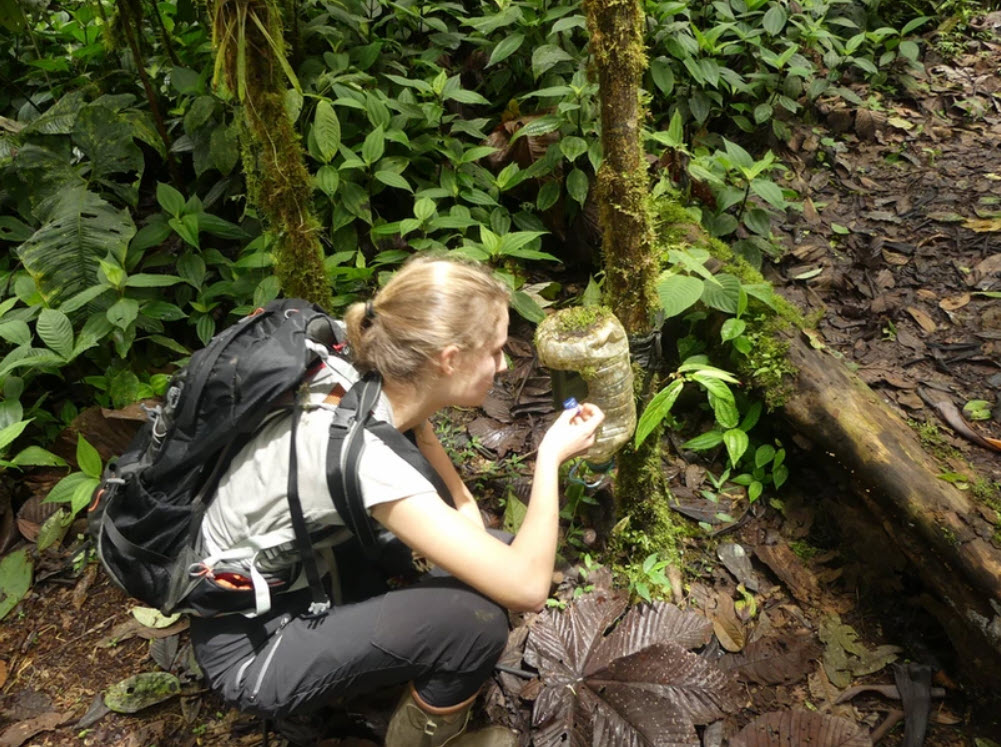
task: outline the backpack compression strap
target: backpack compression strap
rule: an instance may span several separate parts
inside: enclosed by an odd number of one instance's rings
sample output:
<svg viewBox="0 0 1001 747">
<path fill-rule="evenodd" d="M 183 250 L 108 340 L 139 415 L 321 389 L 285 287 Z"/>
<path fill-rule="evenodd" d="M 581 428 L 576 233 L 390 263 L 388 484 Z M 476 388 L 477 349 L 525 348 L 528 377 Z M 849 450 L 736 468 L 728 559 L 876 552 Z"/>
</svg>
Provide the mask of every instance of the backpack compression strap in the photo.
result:
<svg viewBox="0 0 1001 747">
<path fill-rule="evenodd" d="M 381 381 L 377 374 L 369 374 L 350 389 L 336 410 L 330 429 L 327 457 L 327 476 L 328 488 L 338 514 L 358 540 L 366 554 L 373 559 L 378 558 L 379 548 L 377 528 L 365 509 L 358 466 L 364 447 L 364 432 L 368 430 L 381 440 L 435 487 L 441 497 L 451 504 L 451 497 L 442 479 L 427 461 L 416 445 L 391 424 L 371 418 L 381 390 Z"/>
</svg>

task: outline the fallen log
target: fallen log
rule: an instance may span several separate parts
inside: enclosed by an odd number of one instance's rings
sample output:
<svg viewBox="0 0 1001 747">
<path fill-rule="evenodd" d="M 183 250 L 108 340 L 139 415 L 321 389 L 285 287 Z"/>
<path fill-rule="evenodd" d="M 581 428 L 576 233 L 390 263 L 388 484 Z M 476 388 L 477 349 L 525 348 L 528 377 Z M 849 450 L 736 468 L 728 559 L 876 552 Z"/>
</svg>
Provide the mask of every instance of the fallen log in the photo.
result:
<svg viewBox="0 0 1001 747">
<path fill-rule="evenodd" d="M 787 334 L 789 360 L 798 370 L 798 375 L 790 378 L 790 393 L 781 411 L 792 427 L 835 458 L 847 470 L 854 488 L 879 524 L 916 569 L 928 592 L 923 598 L 924 606 L 939 620 L 967 667 L 966 674 L 978 684 L 995 687 L 1001 684 L 1001 549 L 992 540 L 997 528 L 985 519 L 968 494 L 938 477 L 944 469 L 925 451 L 916 433 L 881 398 L 829 351 L 815 348 L 801 332 Z"/>
</svg>

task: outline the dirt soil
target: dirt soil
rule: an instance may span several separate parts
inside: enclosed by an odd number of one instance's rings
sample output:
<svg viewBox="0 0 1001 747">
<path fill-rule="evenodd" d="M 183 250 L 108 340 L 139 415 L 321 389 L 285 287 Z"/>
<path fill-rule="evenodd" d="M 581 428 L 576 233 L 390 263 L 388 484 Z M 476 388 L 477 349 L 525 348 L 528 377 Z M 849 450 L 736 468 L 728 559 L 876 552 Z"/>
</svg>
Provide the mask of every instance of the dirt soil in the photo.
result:
<svg viewBox="0 0 1001 747">
<path fill-rule="evenodd" d="M 960 409 L 971 400 L 986 400 L 986 418 L 971 425 L 982 436 L 1001 438 L 1001 193 L 1001 106 L 998 43 L 981 40 L 953 61 L 929 60 L 922 91 L 896 99 L 861 91 L 867 106 L 821 101 L 817 126 L 798 126 L 779 154 L 792 170 L 790 183 L 806 200 L 780 229 L 788 254 L 765 273 L 778 289 L 808 311 L 823 311 L 817 328 L 823 340 L 922 433 L 927 445 L 942 457 L 944 475 L 972 489 L 1001 480 L 999 454 L 954 432 L 920 394 L 924 389 L 946 394 Z M 764 636 L 808 642 L 797 662 L 785 661 L 782 676 L 741 679 L 742 710 L 700 732 L 705 744 L 719 744 L 758 715 L 797 707 L 843 718 L 862 727 L 880 744 L 903 744 L 903 704 L 895 697 L 894 663 L 911 662 L 934 673 L 928 744 L 987 746 L 1001 742 L 998 702 L 962 682 L 962 667 L 937 624 L 921 607 L 921 585 L 854 500 L 845 477 L 804 442 L 788 444 L 793 476 L 778 502 L 742 510 L 740 490 L 720 493 L 744 520 L 690 540 L 689 575 L 675 602 L 705 611 L 717 635 L 703 657 L 719 662 Z M 93 564 L 74 572 L 76 525 L 62 546 L 42 554 L 31 591 L 0 627 L 0 745 L 188 746 L 261 744 L 261 722 L 230 709 L 205 690 L 187 650 L 183 621 L 159 632 L 134 621 L 130 602 Z M 509 349 L 516 365 L 480 412 L 460 413 L 437 424 L 440 434 L 462 464 L 468 482 L 488 495 L 487 506 L 498 509 L 497 497 L 526 496 L 533 447 L 550 406 L 550 387 L 535 368 L 527 328 L 515 329 Z M 302 724 L 302 743 L 324 736 L 328 745 L 365 744 L 347 736 L 375 738 L 394 700 L 391 694 L 342 707 L 328 720 Z M 178 675 L 181 692 L 132 715 L 102 712 L 102 693 L 132 675 L 166 668 Z M 526 731 L 533 689 L 511 677 L 494 684 L 484 702 L 489 716 Z M 19 534 L 37 532 L 45 513 L 37 505 L 25 510 L 22 490 L 8 504 L 0 543 L 15 547 Z M 717 466 L 674 457 L 667 467 L 678 496 L 697 496 Z M 107 458 L 134 425 L 94 423 L 82 427 Z M 757 550 L 752 576 L 742 576 L 720 558 L 737 544 Z M 559 572 L 557 596 L 568 599 L 579 582 L 575 567 Z M 53 476 L 35 475 L 31 488 L 42 495 Z M 755 607 L 737 606 L 754 583 Z M 595 538 L 588 525 L 578 535 L 585 546 Z M 986 31 L 999 19 L 982 19 Z M 288 743 L 273 734 L 269 744 Z"/>
</svg>

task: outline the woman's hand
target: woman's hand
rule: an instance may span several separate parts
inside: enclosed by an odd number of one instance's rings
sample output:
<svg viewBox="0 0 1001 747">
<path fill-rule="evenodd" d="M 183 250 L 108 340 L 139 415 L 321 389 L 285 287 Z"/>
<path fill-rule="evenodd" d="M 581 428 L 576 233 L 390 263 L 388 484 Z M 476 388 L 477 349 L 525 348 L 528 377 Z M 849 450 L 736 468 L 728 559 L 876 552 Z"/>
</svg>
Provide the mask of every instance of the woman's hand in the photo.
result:
<svg viewBox="0 0 1001 747">
<path fill-rule="evenodd" d="M 604 414 L 595 404 L 585 403 L 576 408 L 564 411 L 550 427 L 539 446 L 539 455 L 544 458 L 553 457 L 560 463 L 586 450 L 595 443 L 597 429 L 604 420 Z"/>
</svg>

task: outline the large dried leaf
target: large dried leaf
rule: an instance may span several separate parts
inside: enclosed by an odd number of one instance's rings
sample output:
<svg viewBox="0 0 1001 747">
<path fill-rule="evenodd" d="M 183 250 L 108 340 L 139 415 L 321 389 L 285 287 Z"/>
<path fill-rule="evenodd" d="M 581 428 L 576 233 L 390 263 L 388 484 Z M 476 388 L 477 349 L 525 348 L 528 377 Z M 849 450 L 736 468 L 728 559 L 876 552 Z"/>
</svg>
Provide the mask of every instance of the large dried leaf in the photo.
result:
<svg viewBox="0 0 1001 747">
<path fill-rule="evenodd" d="M 762 638 L 750 643 L 742 653 L 724 656 L 719 663 L 724 670 L 736 672 L 740 678 L 764 685 L 790 684 L 800 681 L 808 672 L 812 665 L 812 660 L 820 656 L 821 648 L 812 638 L 805 636 L 795 638 Z"/>
<path fill-rule="evenodd" d="M 694 726 L 715 720 L 732 708 L 732 681 L 721 669 L 687 650 L 707 643 L 711 636 L 711 625 L 700 615 L 661 602 L 632 609 L 624 618 L 625 600 L 606 593 L 594 593 L 575 602 L 564 612 L 550 611 L 543 615 L 530 634 L 525 657 L 539 669 L 544 687 L 535 702 L 533 714 L 533 740 L 536 745 L 699 745 Z M 622 616 L 617 625 L 606 636 L 606 631 Z"/>
<path fill-rule="evenodd" d="M 730 743 L 731 747 L 774 747 L 808 745 L 812 747 L 872 747 L 868 732 L 861 727 L 844 719 L 801 710 L 768 713 L 756 719 L 733 738 Z"/>
</svg>

